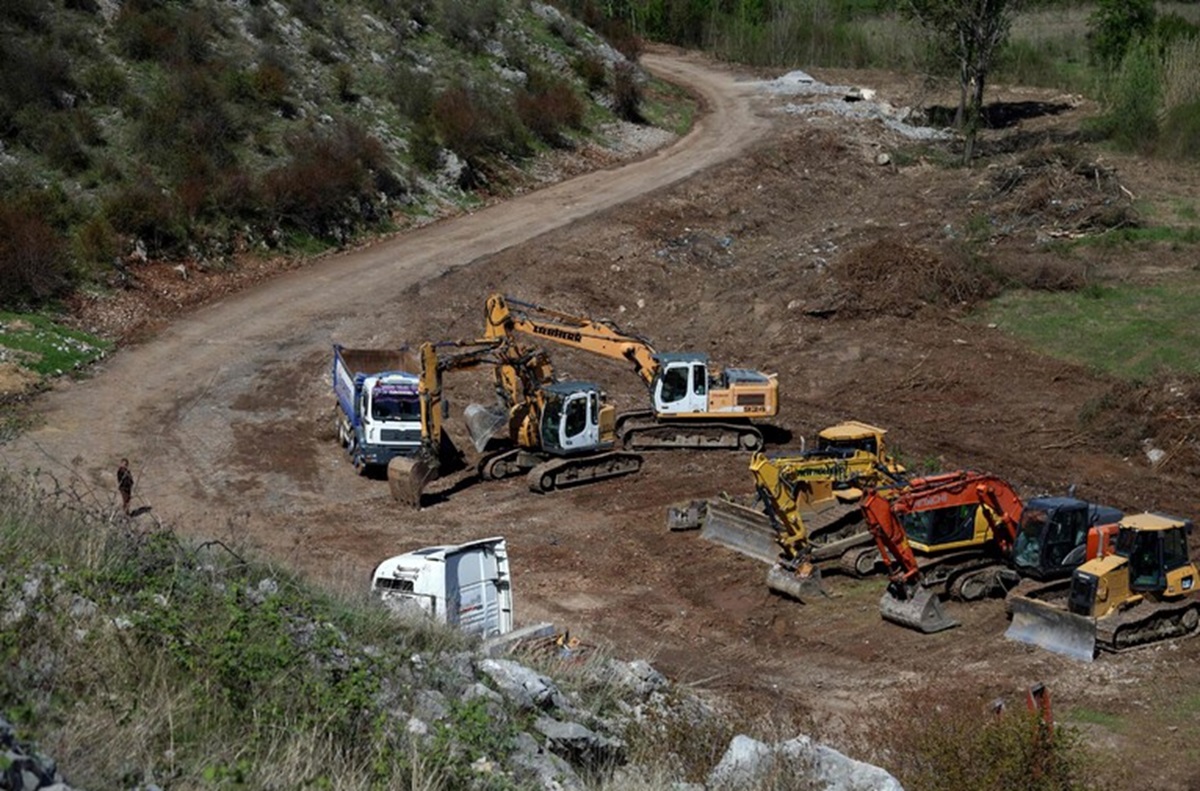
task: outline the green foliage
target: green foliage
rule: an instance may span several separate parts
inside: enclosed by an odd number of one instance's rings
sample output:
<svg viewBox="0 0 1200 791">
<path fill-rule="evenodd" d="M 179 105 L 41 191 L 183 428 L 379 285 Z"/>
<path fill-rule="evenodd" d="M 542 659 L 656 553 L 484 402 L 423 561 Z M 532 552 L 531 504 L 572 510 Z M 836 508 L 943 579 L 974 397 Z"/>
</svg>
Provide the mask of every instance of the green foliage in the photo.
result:
<svg viewBox="0 0 1200 791">
<path fill-rule="evenodd" d="M 643 95 L 641 86 L 638 82 L 633 68 L 626 64 L 619 64 L 614 68 L 613 86 L 614 109 L 618 116 L 626 120 L 636 123 L 642 121 L 641 106 Z"/>
<path fill-rule="evenodd" d="M 27 200 L 14 202 L 0 201 L 0 300 L 9 307 L 28 302 L 40 303 L 63 293 L 70 286 L 69 265 L 61 239 L 39 208 L 37 201 Z"/>
<path fill-rule="evenodd" d="M 904 786 L 929 791 L 958 791 L 969 788 L 979 791 L 1005 791 L 1016 787 L 1030 791 L 1069 791 L 1086 788 L 1085 770 L 1088 757 L 1081 733 L 1067 726 L 1058 725 L 1050 736 L 1036 714 L 1020 711 L 1009 711 L 996 718 L 990 718 L 961 706 L 954 710 L 909 717 L 903 745 L 897 745 L 893 771 Z"/>
<path fill-rule="evenodd" d="M 1095 62 L 1108 70 L 1114 69 L 1122 63 L 1134 41 L 1149 34 L 1154 26 L 1156 13 L 1153 0 L 1098 0 L 1096 9 L 1091 18 L 1091 30 L 1089 36 L 1089 50 Z"/>
<path fill-rule="evenodd" d="M 168 253 L 183 244 L 188 237 L 181 206 L 176 196 L 162 187 L 148 170 L 143 170 L 138 179 L 121 184 L 105 202 L 103 214 L 116 231 L 145 241 L 149 252 L 156 254 Z"/>
<path fill-rule="evenodd" d="M 1100 128 L 1121 146 L 1133 149 L 1149 150 L 1158 134 L 1158 111 L 1162 94 L 1162 65 L 1154 43 L 1147 39 L 1133 44 L 1123 59 L 1111 85 L 1107 109 Z"/>
<path fill-rule="evenodd" d="M 1158 150 L 1165 155 L 1179 159 L 1200 157 L 1200 98 L 1198 100 L 1177 106 L 1169 111 L 1160 131 Z M 1195 215 L 1193 210 L 1193 220 Z"/>
</svg>

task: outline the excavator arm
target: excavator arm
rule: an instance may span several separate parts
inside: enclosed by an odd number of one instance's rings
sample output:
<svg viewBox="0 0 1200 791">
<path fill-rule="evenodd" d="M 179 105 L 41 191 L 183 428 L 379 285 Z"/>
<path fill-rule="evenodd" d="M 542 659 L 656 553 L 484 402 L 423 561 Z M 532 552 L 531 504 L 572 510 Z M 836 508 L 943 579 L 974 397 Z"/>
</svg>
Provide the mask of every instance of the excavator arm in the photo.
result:
<svg viewBox="0 0 1200 791">
<path fill-rule="evenodd" d="M 881 612 L 886 619 L 929 633 L 959 625 L 943 614 L 937 592 L 922 584 L 922 575 L 903 521 L 906 516 L 922 513 L 959 509 L 963 506 L 975 506 L 985 519 L 991 534 L 986 540 L 994 541 L 1002 553 L 1010 552 L 1020 521 L 1022 504 L 1012 487 L 999 478 L 975 471 L 960 471 L 914 479 L 893 497 L 886 496 L 886 490 L 871 490 L 861 505 L 865 520 L 880 552 L 891 571 L 891 582 L 880 603 Z M 980 545 L 980 539 L 972 535 L 968 540 L 941 544 L 949 549 Z"/>
<path fill-rule="evenodd" d="M 487 299 L 485 338 L 511 339 L 514 334 L 521 333 L 612 359 L 631 361 L 635 371 L 649 387 L 660 369 L 653 346 L 644 338 L 624 332 L 612 322 L 576 316 L 550 308 L 494 293 Z"/>
</svg>

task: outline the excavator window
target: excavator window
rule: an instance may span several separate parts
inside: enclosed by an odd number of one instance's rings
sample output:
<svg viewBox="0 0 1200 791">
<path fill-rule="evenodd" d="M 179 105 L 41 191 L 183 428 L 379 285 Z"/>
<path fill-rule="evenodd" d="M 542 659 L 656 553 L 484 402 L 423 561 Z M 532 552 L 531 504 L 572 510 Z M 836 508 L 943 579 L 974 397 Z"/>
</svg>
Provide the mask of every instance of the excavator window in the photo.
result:
<svg viewBox="0 0 1200 791">
<path fill-rule="evenodd" d="M 910 513 L 903 516 L 902 521 L 904 530 L 910 541 L 932 546 L 970 540 L 974 535 L 977 506 L 964 504 L 950 507 Z"/>
<path fill-rule="evenodd" d="M 692 386 L 694 395 L 703 396 L 707 394 L 708 377 L 706 367 L 701 364 L 692 365 Z"/>
<path fill-rule="evenodd" d="M 669 403 L 678 401 L 687 395 L 689 383 L 689 368 L 685 366 L 679 366 L 668 369 L 663 376 L 661 392 L 662 402 Z"/>
<path fill-rule="evenodd" d="M 568 402 L 565 421 L 565 437 L 575 437 L 584 431 L 587 426 L 588 398 L 577 398 Z"/>
</svg>

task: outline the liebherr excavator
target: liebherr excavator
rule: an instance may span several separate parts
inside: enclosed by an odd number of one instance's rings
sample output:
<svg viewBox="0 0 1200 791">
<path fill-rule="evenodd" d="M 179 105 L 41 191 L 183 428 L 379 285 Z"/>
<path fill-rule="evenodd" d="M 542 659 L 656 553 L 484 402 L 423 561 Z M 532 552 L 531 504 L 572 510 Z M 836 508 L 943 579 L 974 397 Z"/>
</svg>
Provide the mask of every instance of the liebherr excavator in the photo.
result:
<svg viewBox="0 0 1200 791">
<path fill-rule="evenodd" d="M 941 611 L 941 594 L 966 602 L 1006 593 L 1020 583 L 1023 576 L 1044 580 L 1063 576 L 1084 561 L 1087 547 L 1096 545 L 1097 531 L 1122 517 L 1121 511 L 1070 497 L 1038 497 L 1023 503 L 1011 486 L 995 476 L 975 471 L 960 471 L 912 479 L 894 491 L 871 490 L 861 503 L 864 519 L 891 574 L 891 581 L 879 605 L 884 618 L 929 634 L 959 625 Z"/>
<path fill-rule="evenodd" d="M 652 409 L 620 414 L 614 430 L 623 446 L 632 449 L 707 448 L 754 450 L 763 446 L 763 434 L 750 420 L 772 417 L 778 412 L 778 383 L 775 375 L 737 367 L 715 370 L 703 353 L 658 353 L 647 339 L 623 331 L 611 321 L 581 317 L 495 293 L 487 299 L 485 338 L 508 338 L 518 333 L 609 358 L 629 361 L 650 390 Z"/>
<path fill-rule="evenodd" d="M 422 445 L 416 456 L 394 458 L 388 465 L 389 486 L 395 500 L 419 508 L 424 489 L 451 462 L 452 445 L 443 431 L 446 403 L 442 395 L 443 373 L 481 366 L 492 366 L 508 425 L 503 448 L 484 456 L 478 468 L 482 478 L 500 478 L 525 472 L 531 490 L 544 493 L 560 487 L 635 473 L 641 468 L 640 455 L 616 449 L 613 429 L 615 409 L 603 402 L 603 394 L 593 385 L 577 382 L 555 382 L 548 357 L 538 350 L 520 349 L 498 338 L 464 342 L 426 343 L 420 347 L 421 370 L 418 387 L 422 430 Z"/>
</svg>

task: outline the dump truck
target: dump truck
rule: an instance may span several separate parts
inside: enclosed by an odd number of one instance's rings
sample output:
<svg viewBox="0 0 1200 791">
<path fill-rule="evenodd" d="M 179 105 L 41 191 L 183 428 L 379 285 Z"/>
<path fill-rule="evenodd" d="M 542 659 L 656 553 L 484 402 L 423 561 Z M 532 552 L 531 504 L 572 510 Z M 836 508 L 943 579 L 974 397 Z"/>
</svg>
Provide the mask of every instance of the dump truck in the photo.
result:
<svg viewBox="0 0 1200 791">
<path fill-rule="evenodd" d="M 1200 572 L 1189 556 L 1187 536 L 1193 530 L 1193 521 L 1158 513 L 1140 513 L 1121 518 L 1114 540 L 1106 553 L 1079 566 L 1066 583 L 1041 585 L 1012 594 L 1006 603 L 1012 622 L 1004 637 L 1033 645 L 1082 661 L 1092 662 L 1100 651 L 1122 652 L 1171 639 L 1190 637 L 1200 632 L 1200 599 L 1195 595 L 1200 583 Z"/>
<path fill-rule="evenodd" d="M 332 384 L 336 400 L 335 427 L 339 442 L 360 474 L 377 467 L 386 467 L 393 458 L 414 455 L 421 446 L 421 422 L 418 386 L 419 357 L 408 349 L 376 349 L 348 348 L 336 343 L 333 347 Z"/>
<path fill-rule="evenodd" d="M 513 630 L 513 609 L 512 586 L 506 542 L 503 537 L 493 537 L 455 545 L 433 546 L 391 557 L 378 565 L 372 573 L 371 589 L 391 609 L 401 615 L 421 614 L 485 639 L 509 633 Z"/>
</svg>

